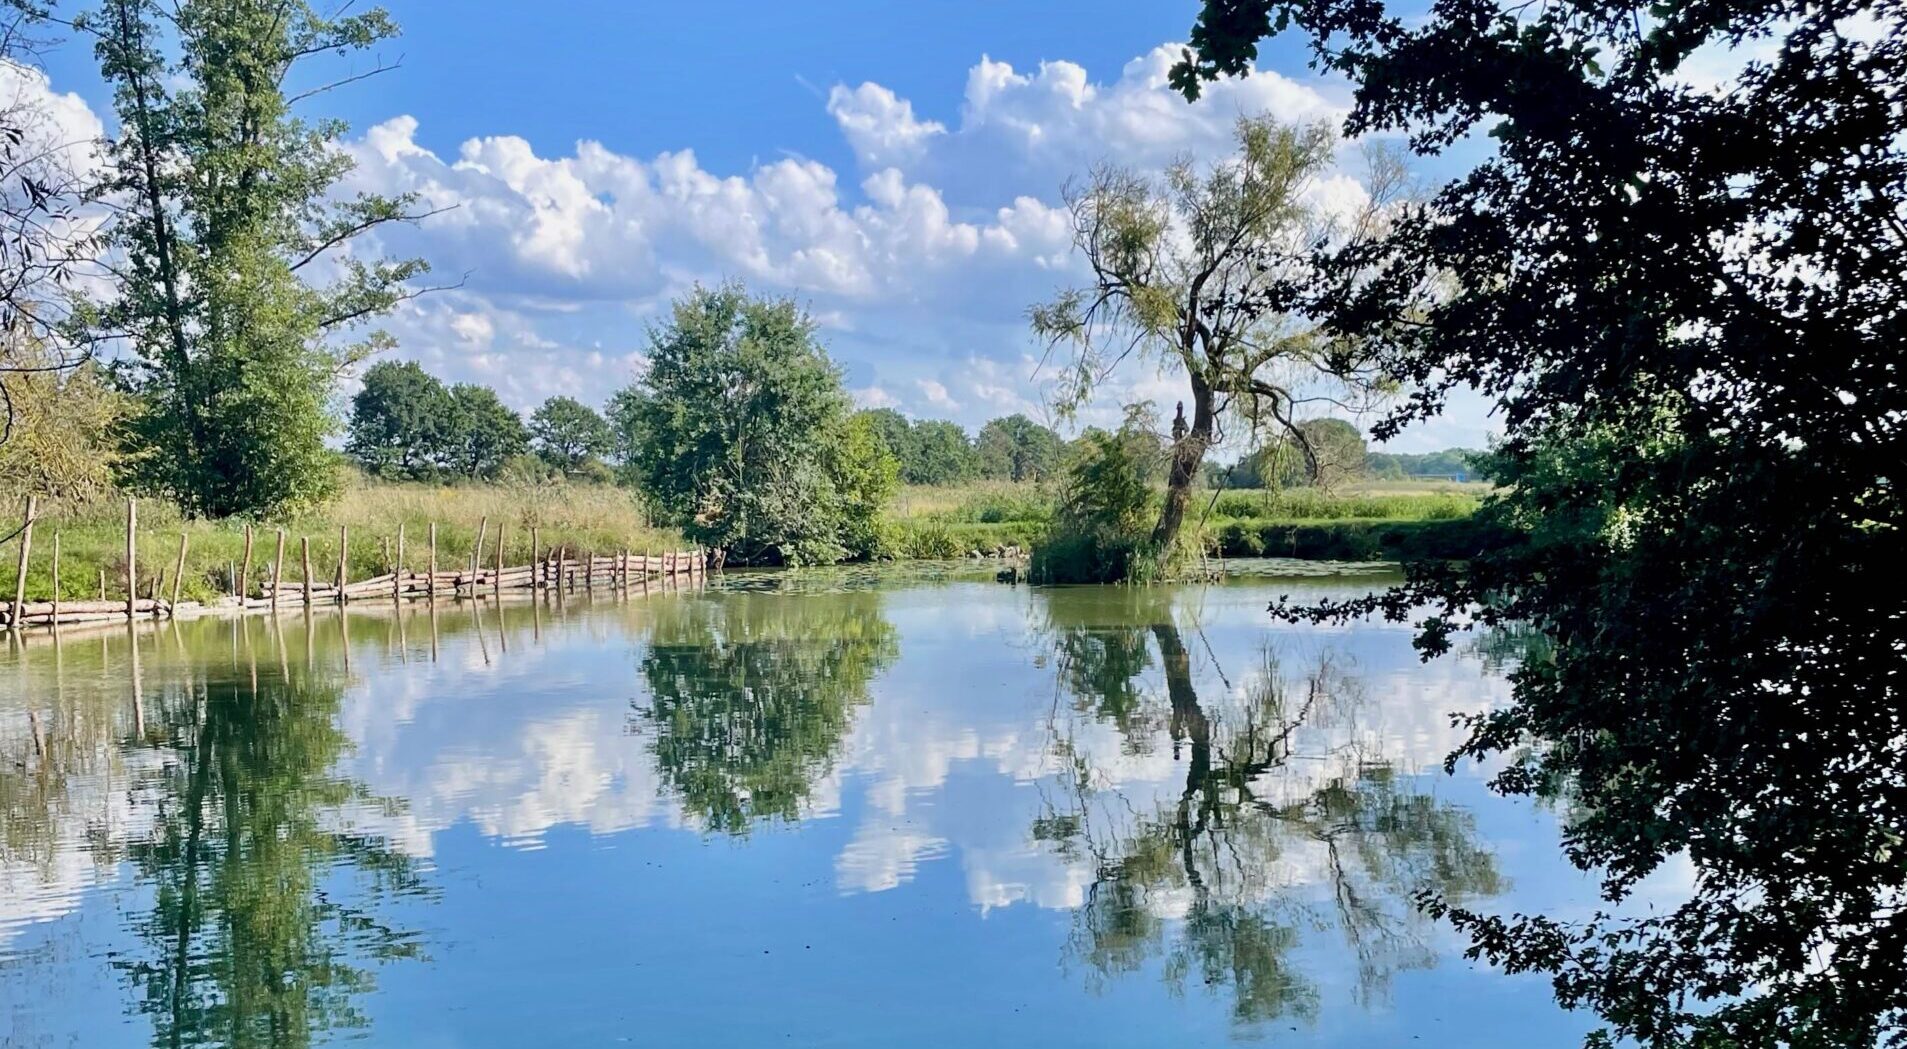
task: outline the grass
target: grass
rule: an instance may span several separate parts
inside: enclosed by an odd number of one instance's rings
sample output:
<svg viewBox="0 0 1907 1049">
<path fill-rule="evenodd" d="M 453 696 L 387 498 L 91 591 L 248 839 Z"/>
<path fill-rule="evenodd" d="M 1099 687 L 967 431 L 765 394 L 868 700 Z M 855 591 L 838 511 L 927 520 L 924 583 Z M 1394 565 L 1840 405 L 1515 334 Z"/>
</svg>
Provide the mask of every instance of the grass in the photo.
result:
<svg viewBox="0 0 1907 1049">
<path fill-rule="evenodd" d="M 1424 556 L 1460 556 L 1447 551 L 1468 550 L 1487 539 L 1466 527 L 1488 485 L 1441 482 L 1377 481 L 1329 493 L 1311 489 L 1210 491 L 1195 494 L 1188 521 L 1203 526 L 1207 551 L 1218 556 L 1285 556 L 1361 560 Z M 907 487 L 896 496 L 886 520 L 888 555 L 898 559 L 961 557 L 975 551 L 990 553 L 1009 547 L 1029 548 L 1045 534 L 1055 500 L 1052 485 L 977 481 L 963 486 Z"/>
<path fill-rule="evenodd" d="M 300 539 L 309 537 L 313 575 L 323 581 L 335 576 L 342 528 L 347 529 L 351 578 L 363 579 L 390 571 L 399 523 L 405 527 L 405 565 L 421 571 L 427 563 L 429 526 L 437 523 L 439 569 L 467 565 L 481 521 L 489 520 L 483 560 L 491 564 L 499 527 L 503 527 L 506 562 L 519 565 L 530 560 L 530 527 L 537 527 L 542 545 L 563 544 L 579 550 L 606 553 L 678 550 L 688 545 L 678 532 L 651 527 L 634 497 L 623 489 L 591 484 L 451 486 L 360 482 L 323 511 L 287 521 L 255 524 L 252 586 L 269 577 L 278 526 L 287 532 L 284 579 L 300 579 Z M 62 599 L 98 598 L 100 571 L 105 571 L 108 597 L 122 599 L 125 593 L 125 503 L 113 499 L 85 505 L 42 501 L 33 535 L 27 587 L 29 601 L 52 596 L 51 554 L 54 531 L 60 533 Z M 165 595 L 170 595 L 181 532 L 188 538 L 182 597 L 204 600 L 227 594 L 231 569 L 242 561 L 244 522 L 188 520 L 162 500 L 142 499 L 138 505 L 137 564 L 141 594 L 160 569 L 166 571 Z M 7 586 L 0 600 L 12 600 L 18 539 L 0 545 L 0 576 Z M 18 524 L 17 510 L 0 533 L 11 533 Z M 13 507 L 23 507 L 24 496 L 5 497 Z"/>
<path fill-rule="evenodd" d="M 406 529 L 406 566 L 424 568 L 429 525 L 437 522 L 439 568 L 467 565 L 480 520 L 489 520 L 485 560 L 490 562 L 498 526 L 504 527 L 509 563 L 527 562 L 532 525 L 542 542 L 602 553 L 680 549 L 688 545 L 678 532 L 651 527 L 635 497 L 623 489 L 593 484 L 448 486 L 360 482 L 322 512 L 256 526 L 252 584 L 269 577 L 277 526 L 287 530 L 285 579 L 300 578 L 300 538 L 310 538 L 313 575 L 327 581 L 336 573 L 340 526 L 349 530 L 350 576 L 359 580 L 390 571 L 399 523 Z M 1358 560 L 1418 557 L 1459 557 L 1492 540 L 1470 525 L 1482 486 L 1390 482 L 1329 494 L 1302 489 L 1275 492 L 1231 491 L 1196 496 L 1190 520 L 1204 523 L 1206 549 L 1220 556 L 1284 556 Z M 1043 535 L 1053 510 L 1051 485 L 977 482 L 962 486 L 905 488 L 895 497 L 884 523 L 886 556 L 898 560 L 955 558 L 1016 548 L 1026 552 Z M 35 601 L 50 598 L 52 533 L 61 536 L 62 599 L 96 599 L 103 569 L 109 598 L 124 597 L 124 502 L 111 500 L 90 504 L 42 503 L 34 534 L 26 594 Z M 162 568 L 168 596 L 181 532 L 188 537 L 182 596 L 205 601 L 228 592 L 230 573 L 243 557 L 243 522 L 185 520 L 173 506 L 151 499 L 140 501 L 137 555 L 141 593 Z M 16 542 L 0 543 L 0 601 L 12 598 Z M 0 506 L 21 507 L 24 497 L 0 495 Z M 18 526 L 0 520 L 0 536 Z"/>
</svg>

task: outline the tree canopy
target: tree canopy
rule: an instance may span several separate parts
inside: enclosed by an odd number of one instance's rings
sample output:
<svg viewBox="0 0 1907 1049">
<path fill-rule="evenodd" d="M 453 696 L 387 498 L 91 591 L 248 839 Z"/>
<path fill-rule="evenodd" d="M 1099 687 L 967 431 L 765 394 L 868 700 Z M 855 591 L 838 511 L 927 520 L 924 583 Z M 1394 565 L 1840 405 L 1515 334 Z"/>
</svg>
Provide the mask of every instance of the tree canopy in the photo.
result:
<svg viewBox="0 0 1907 1049">
<path fill-rule="evenodd" d="M 980 429 L 975 441 L 976 471 L 985 478 L 1020 482 L 1045 480 L 1055 475 L 1060 467 L 1064 446 L 1062 438 L 1050 428 L 1034 422 L 1021 413 L 991 420 Z"/>
<path fill-rule="evenodd" d="M 1061 388 L 1061 407 L 1068 410 L 1084 402 L 1111 373 L 1129 360 L 1161 362 L 1185 376 L 1191 396 L 1189 418 L 1180 405 L 1163 502 L 1149 542 L 1156 551 L 1172 550 L 1206 453 L 1224 437 L 1221 415 L 1236 412 L 1255 430 L 1261 422 L 1281 428 L 1304 446 L 1291 420 L 1300 401 L 1299 379 L 1326 370 L 1342 385 L 1358 374 L 1338 341 L 1319 338 L 1301 312 L 1287 307 L 1283 291 L 1306 270 L 1304 248 L 1328 234 L 1333 221 L 1313 204 L 1313 188 L 1335 157 L 1336 138 L 1327 125 L 1289 126 L 1265 116 L 1239 120 L 1236 154 L 1202 169 L 1186 159 L 1170 166 L 1161 180 L 1117 167 L 1101 167 L 1065 194 L 1074 223 L 1074 243 L 1093 275 L 1089 285 L 1065 290 L 1029 313 L 1035 334 L 1070 353 Z M 1373 185 L 1379 201 L 1389 190 Z"/>
<path fill-rule="evenodd" d="M 356 52 L 394 35 L 396 28 L 381 8 L 326 17 L 302 2 L 253 6 L 214 0 L 114 0 L 73 20 L 94 42 L 102 74 L 113 89 L 119 129 L 108 148 L 100 194 L 116 205 L 107 238 L 120 255 L 116 293 L 95 304 L 83 319 L 93 331 L 130 344 L 121 374 L 140 397 L 130 430 L 137 453 L 128 463 L 133 480 L 200 514 L 269 513 L 306 507 L 330 495 L 338 482 L 325 441 L 336 428 L 329 401 L 341 368 L 390 340 L 377 331 L 353 341 L 343 334 L 414 293 L 408 282 L 426 269 L 419 260 L 385 260 L 346 245 L 379 225 L 412 217 L 407 199 L 335 192 L 354 162 L 336 143 L 345 129 L 338 121 L 306 122 L 282 86 L 311 56 Z"/>
<path fill-rule="evenodd" d="M 1366 0 L 1208 0 L 1174 82 L 1193 95 L 1208 77 L 1248 71 L 1261 37 L 1292 27 L 1309 37 L 1317 65 L 1354 82 L 1348 134 L 1401 133 L 1425 155 L 1487 133 L 1493 152 L 1368 242 L 1327 256 L 1300 301 L 1329 333 L 1366 344 L 1382 373 L 1414 390 L 1373 432 L 1380 440 L 1443 410 L 1451 391 L 1470 386 L 1491 399 L 1504 434 L 1486 464 L 1498 488 L 1481 513 L 1528 536 L 1459 565 L 1416 565 L 1403 588 L 1365 600 L 1286 614 L 1382 614 L 1420 624 L 1423 651 L 1440 654 L 1462 626 L 1524 624 L 1546 643 L 1515 672 L 1512 702 L 1474 721 L 1462 756 L 1509 756 L 1498 790 L 1565 798 L 1569 857 L 1601 875 L 1606 898 L 1618 902 L 1678 857 L 1694 871 L 1687 898 L 1645 911 L 1503 917 L 1438 903 L 1483 955 L 1511 969 L 1549 972 L 1563 1003 L 1595 1008 L 1616 1034 L 1650 1046 L 1866 1046 L 1907 1043 L 1906 717 L 1898 674 L 1907 640 L 1907 597 L 1874 574 L 1901 557 L 1907 392 L 1896 367 L 1907 326 L 1907 139 L 1899 101 L 1907 90 L 1907 46 L 1898 5 L 1771 3 L 1654 6 L 1647 14 L 1580 0 L 1534 6 L 1463 3 L 1405 9 Z M 1718 86 L 1696 80 L 1695 64 L 1721 52 L 1742 66 Z"/>
<path fill-rule="evenodd" d="M 813 322 L 790 300 L 754 298 L 733 284 L 714 289 L 700 288 L 676 303 L 670 323 L 651 332 L 650 368 L 636 384 L 617 398 L 618 416 L 627 420 L 633 457 L 628 469 L 660 516 L 681 526 L 695 542 L 723 549 L 737 563 L 821 563 L 874 555 L 878 510 L 896 482 L 897 464 L 866 419 L 854 418 L 837 369 L 815 338 Z"/>
<path fill-rule="evenodd" d="M 572 398 L 560 395 L 547 398 L 532 415 L 528 429 L 537 452 L 558 469 L 572 472 L 580 469 L 589 461 L 609 452 L 614 444 L 614 436 L 608 423 L 593 409 Z"/>
</svg>

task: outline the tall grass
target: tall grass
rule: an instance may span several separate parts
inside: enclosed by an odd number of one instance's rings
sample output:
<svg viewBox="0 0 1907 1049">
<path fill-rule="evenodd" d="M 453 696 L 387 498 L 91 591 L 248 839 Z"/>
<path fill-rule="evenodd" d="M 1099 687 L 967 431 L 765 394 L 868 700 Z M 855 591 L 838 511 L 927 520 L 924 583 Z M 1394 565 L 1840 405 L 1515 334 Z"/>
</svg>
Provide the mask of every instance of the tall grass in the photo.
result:
<svg viewBox="0 0 1907 1049">
<path fill-rule="evenodd" d="M 405 527 L 405 567 L 420 571 L 427 565 L 429 525 L 438 525 L 437 552 L 440 571 L 467 565 L 482 521 L 488 521 L 483 560 L 491 564 L 501 526 L 507 563 L 524 564 L 530 557 L 530 528 L 536 527 L 544 549 L 557 543 L 577 550 L 606 553 L 676 550 L 687 545 L 677 531 L 651 527 L 633 495 L 623 489 L 589 484 L 450 486 L 359 482 L 323 511 L 280 522 L 255 523 L 251 587 L 269 576 L 278 527 L 286 532 L 284 579 L 301 578 L 301 539 L 309 539 L 313 577 L 324 582 L 336 575 L 342 528 L 348 532 L 349 575 L 359 580 L 391 571 L 399 523 Z M 27 582 L 28 599 L 44 599 L 52 595 L 51 555 L 54 532 L 60 533 L 62 599 L 97 598 L 103 570 L 109 598 L 125 596 L 125 503 L 119 499 L 83 503 L 42 501 L 35 526 Z M 189 520 L 165 500 L 143 499 L 138 502 L 137 568 L 141 593 L 162 568 L 166 574 L 165 593 L 170 595 L 181 533 L 188 543 L 181 596 L 203 600 L 228 593 L 231 570 L 242 561 L 245 521 Z M 12 599 L 18 538 L 0 544 L 1 599 Z M 24 495 L 0 496 L 0 536 L 17 528 Z"/>
</svg>

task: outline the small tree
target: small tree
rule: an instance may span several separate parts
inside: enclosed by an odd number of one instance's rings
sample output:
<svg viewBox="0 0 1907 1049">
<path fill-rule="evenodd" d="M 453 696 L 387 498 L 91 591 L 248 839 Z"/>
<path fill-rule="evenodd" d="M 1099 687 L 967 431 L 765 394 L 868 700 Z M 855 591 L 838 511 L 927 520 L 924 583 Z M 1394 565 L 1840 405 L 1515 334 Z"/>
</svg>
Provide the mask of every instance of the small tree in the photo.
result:
<svg viewBox="0 0 1907 1049">
<path fill-rule="evenodd" d="M 1263 421 L 1291 429 L 1293 408 L 1302 402 L 1297 381 L 1312 373 L 1344 377 L 1352 370 L 1350 358 L 1286 309 L 1293 283 L 1302 278 L 1302 253 L 1330 227 L 1309 202 L 1311 189 L 1333 161 L 1335 137 L 1325 124 L 1291 128 L 1266 117 L 1239 121 L 1237 155 L 1202 172 L 1187 160 L 1173 165 L 1160 182 L 1114 166 L 1100 168 L 1066 194 L 1075 222 L 1075 244 L 1092 270 L 1093 281 L 1029 311 L 1033 330 L 1053 346 L 1072 350 L 1061 388 L 1061 410 L 1076 410 L 1119 365 L 1133 359 L 1166 363 L 1183 374 L 1191 391 L 1191 416 L 1176 423 L 1165 498 L 1150 540 L 1156 549 L 1170 549 L 1178 535 L 1204 456 L 1222 437 L 1221 412 L 1239 411 L 1254 428 Z"/>
<path fill-rule="evenodd" d="M 813 324 L 791 300 L 751 299 L 739 285 L 698 290 L 676 304 L 670 324 L 651 332 L 650 369 L 622 399 L 635 422 L 633 473 L 658 514 L 680 525 L 695 541 L 723 549 L 736 563 L 815 563 L 873 554 L 878 509 L 894 482 L 894 459 L 867 422 L 853 423 L 838 371 L 815 340 Z"/>
<path fill-rule="evenodd" d="M 610 427 L 600 414 L 575 399 L 564 396 L 553 396 L 545 401 L 532 415 L 529 431 L 538 452 L 554 465 L 570 473 L 580 471 L 588 461 L 609 451 L 613 443 Z"/>
<path fill-rule="evenodd" d="M 1153 573 L 1143 562 L 1148 558 L 1145 521 L 1151 511 L 1152 493 L 1150 478 L 1157 469 L 1158 443 L 1150 424 L 1150 406 L 1130 406 L 1120 430 L 1088 429 L 1072 446 L 1051 530 L 1035 547 L 1028 570 L 1037 582 L 1115 582 Z"/>
<path fill-rule="evenodd" d="M 413 362 L 382 361 L 366 371 L 360 391 L 354 396 L 346 450 L 373 476 L 392 478 L 418 478 L 432 475 L 446 457 L 447 447 L 455 428 L 454 401 L 442 382 Z"/>
<path fill-rule="evenodd" d="M 1065 442 L 1053 430 L 1032 421 L 1021 413 L 989 421 L 979 432 L 974 442 L 974 456 L 980 476 L 1019 482 L 1043 480 L 1053 475 L 1060 466 Z"/>
</svg>

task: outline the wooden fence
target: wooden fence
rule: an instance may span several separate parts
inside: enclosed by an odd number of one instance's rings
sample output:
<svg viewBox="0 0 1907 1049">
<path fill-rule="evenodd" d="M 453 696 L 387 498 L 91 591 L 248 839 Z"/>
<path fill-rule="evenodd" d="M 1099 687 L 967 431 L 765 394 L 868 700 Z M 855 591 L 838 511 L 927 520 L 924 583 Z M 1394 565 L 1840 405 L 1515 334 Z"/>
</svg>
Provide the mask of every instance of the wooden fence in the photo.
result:
<svg viewBox="0 0 1907 1049">
<path fill-rule="evenodd" d="M 108 599 L 105 571 L 99 573 L 99 600 L 61 601 L 59 533 L 55 532 L 50 543 L 52 600 L 27 601 L 26 584 L 38 507 L 36 498 L 29 496 L 21 526 L 12 601 L 0 601 L 0 629 L 168 617 L 176 615 L 258 611 L 372 600 L 394 601 L 478 598 L 510 591 L 544 591 L 559 597 L 568 592 L 646 588 L 650 580 L 669 581 L 679 577 L 699 577 L 721 561 L 702 548 L 653 554 L 624 550 L 611 555 L 573 550 L 566 545 L 542 546 L 538 528 L 531 528 L 531 562 L 506 566 L 500 526 L 494 549 L 485 551 L 490 523 L 483 519 L 467 563 L 454 569 L 439 568 L 436 523 L 429 525 L 425 571 L 417 571 L 406 562 L 404 526 L 398 526 L 389 572 L 359 580 L 349 578 L 349 530 L 340 527 L 337 566 L 322 579 L 314 575 L 309 537 L 298 538 L 297 580 L 287 577 L 287 533 L 278 528 L 270 561 L 257 564 L 259 580 L 253 585 L 254 533 L 246 527 L 243 566 L 234 566 L 228 595 L 211 603 L 180 600 L 189 539 L 182 531 L 168 591 L 165 566 L 141 582 L 137 560 L 137 504 L 127 501 L 124 599 Z"/>
</svg>

